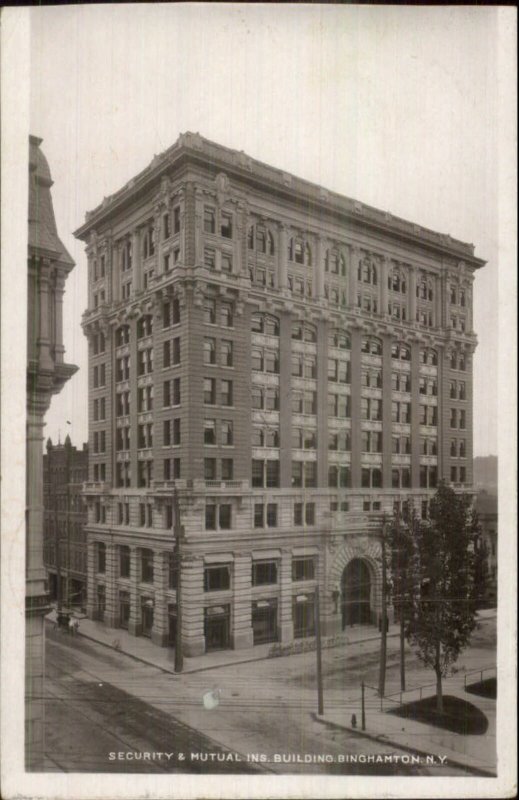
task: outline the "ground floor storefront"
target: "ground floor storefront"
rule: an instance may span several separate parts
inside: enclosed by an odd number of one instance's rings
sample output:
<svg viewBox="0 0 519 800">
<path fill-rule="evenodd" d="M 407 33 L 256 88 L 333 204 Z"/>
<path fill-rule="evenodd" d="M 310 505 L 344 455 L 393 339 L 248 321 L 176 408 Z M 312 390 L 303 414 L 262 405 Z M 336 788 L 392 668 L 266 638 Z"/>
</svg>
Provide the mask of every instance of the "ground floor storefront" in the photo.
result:
<svg viewBox="0 0 519 800">
<path fill-rule="evenodd" d="M 380 616 L 380 580 L 377 542 L 366 537 L 346 543 L 329 540 L 273 547 L 271 541 L 263 548 L 191 553 L 182 560 L 180 570 L 173 550 L 161 548 L 159 543 L 147 540 L 137 544 L 126 539 L 94 535 L 89 537 L 87 614 L 90 618 L 104 622 L 107 627 L 127 630 L 131 635 L 146 637 L 160 647 L 176 647 L 178 626 L 177 595 L 179 576 L 181 583 L 182 639 L 184 654 L 194 656 L 217 650 L 252 648 L 269 643 L 287 644 L 316 635 L 318 602 L 322 635 L 335 635 L 354 625 L 378 624 Z"/>
</svg>

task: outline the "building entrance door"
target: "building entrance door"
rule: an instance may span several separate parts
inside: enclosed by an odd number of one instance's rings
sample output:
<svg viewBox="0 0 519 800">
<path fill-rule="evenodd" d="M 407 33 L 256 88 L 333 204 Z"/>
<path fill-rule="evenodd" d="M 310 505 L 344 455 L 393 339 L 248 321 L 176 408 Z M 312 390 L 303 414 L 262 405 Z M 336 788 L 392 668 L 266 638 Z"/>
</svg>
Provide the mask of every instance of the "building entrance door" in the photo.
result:
<svg viewBox="0 0 519 800">
<path fill-rule="evenodd" d="M 341 583 L 342 630 L 348 625 L 371 623 L 371 577 L 368 565 L 361 559 L 354 559 L 344 568 Z"/>
<path fill-rule="evenodd" d="M 206 646 L 206 651 L 228 649 L 230 644 L 230 607 L 228 605 L 215 607 L 205 609 L 204 629 Z"/>
</svg>

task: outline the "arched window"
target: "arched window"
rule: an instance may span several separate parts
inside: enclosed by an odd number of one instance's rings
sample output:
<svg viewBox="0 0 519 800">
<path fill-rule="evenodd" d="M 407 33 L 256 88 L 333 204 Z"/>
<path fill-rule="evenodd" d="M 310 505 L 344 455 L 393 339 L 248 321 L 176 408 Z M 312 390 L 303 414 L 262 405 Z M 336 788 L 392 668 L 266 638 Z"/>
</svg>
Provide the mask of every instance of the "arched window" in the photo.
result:
<svg viewBox="0 0 519 800">
<path fill-rule="evenodd" d="M 292 322 L 292 338 L 294 339 L 311 343 L 315 343 L 317 339 L 316 328 L 312 325 L 296 321 Z"/>
<path fill-rule="evenodd" d="M 275 246 L 273 234 L 271 232 L 265 225 L 253 225 L 249 227 L 247 237 L 248 249 L 253 250 L 255 249 L 257 253 L 264 254 L 271 256 L 275 254 Z M 289 257 L 291 258 L 289 248 Z"/>
<path fill-rule="evenodd" d="M 334 328 L 330 333 L 329 338 L 329 343 L 330 347 L 334 347 L 347 350 L 351 349 L 351 341 L 350 334 L 344 331 L 340 331 Z"/>
<path fill-rule="evenodd" d="M 396 342 L 392 344 L 391 355 L 393 359 L 407 361 L 411 361 L 411 352 L 409 347 L 402 343 Z"/>
<path fill-rule="evenodd" d="M 405 294 L 407 290 L 405 275 L 402 270 L 395 266 L 390 272 L 388 276 L 388 289 L 394 292 Z"/>
<path fill-rule="evenodd" d="M 359 263 L 358 272 L 358 280 L 366 284 L 376 286 L 378 282 L 378 276 L 376 267 L 369 258 L 365 258 Z"/>
<path fill-rule="evenodd" d="M 381 340 L 375 337 L 363 337 L 362 342 L 362 352 L 366 354 L 377 355 L 382 355 L 382 344 Z"/>
</svg>

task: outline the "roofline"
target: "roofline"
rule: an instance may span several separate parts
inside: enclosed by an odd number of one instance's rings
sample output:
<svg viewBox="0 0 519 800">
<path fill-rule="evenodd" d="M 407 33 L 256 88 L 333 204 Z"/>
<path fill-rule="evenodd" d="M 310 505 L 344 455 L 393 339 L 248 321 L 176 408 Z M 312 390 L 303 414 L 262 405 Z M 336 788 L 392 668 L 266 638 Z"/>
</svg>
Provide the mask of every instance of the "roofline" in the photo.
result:
<svg viewBox="0 0 519 800">
<path fill-rule="evenodd" d="M 74 233 L 75 237 L 84 240 L 89 232 L 118 211 L 142 191 L 148 188 L 170 169 L 184 160 L 189 160 L 204 165 L 214 165 L 241 180 L 262 187 L 268 186 L 291 201 L 298 198 L 317 211 L 325 211 L 329 214 L 342 215 L 356 227 L 368 227 L 382 232 L 386 235 L 395 236 L 467 262 L 477 270 L 488 262 L 473 255 L 474 245 L 454 239 L 448 235 L 442 234 L 330 190 L 247 156 L 243 153 L 220 145 L 195 134 L 188 132 L 180 135 L 176 142 L 161 154 L 155 156 L 147 167 L 131 179 L 119 190 L 104 199 L 103 203 L 87 214 L 88 218 Z"/>
</svg>

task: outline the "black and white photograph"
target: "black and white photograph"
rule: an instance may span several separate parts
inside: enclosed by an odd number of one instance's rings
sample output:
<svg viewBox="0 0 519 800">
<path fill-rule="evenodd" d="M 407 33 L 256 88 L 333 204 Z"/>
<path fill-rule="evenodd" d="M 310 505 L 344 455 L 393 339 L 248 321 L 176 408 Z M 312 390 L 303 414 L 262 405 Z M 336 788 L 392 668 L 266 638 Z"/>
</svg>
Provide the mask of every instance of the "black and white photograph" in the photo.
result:
<svg viewBox="0 0 519 800">
<path fill-rule="evenodd" d="M 2 9 L 2 795 L 8 798 L 144 798 L 513 797 L 516 793 L 516 190 L 515 9 L 502 7 L 244 3 L 135 3 Z"/>
</svg>

